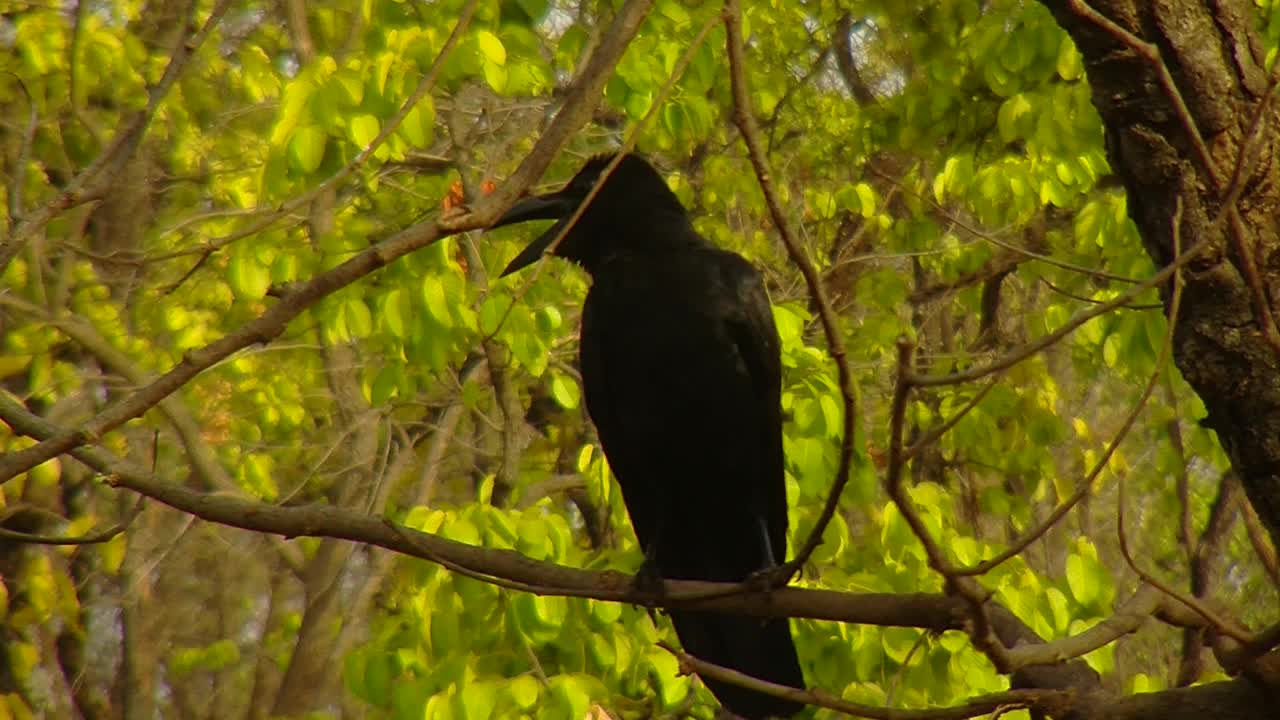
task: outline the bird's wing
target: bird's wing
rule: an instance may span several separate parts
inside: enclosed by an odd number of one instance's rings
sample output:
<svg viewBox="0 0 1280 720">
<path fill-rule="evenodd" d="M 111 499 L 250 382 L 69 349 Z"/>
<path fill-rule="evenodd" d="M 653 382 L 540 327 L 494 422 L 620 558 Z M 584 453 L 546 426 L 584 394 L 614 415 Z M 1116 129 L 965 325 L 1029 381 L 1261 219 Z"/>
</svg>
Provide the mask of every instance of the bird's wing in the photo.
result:
<svg viewBox="0 0 1280 720">
<path fill-rule="evenodd" d="M 618 479 L 636 535 L 665 576 L 733 580 L 784 559 L 787 516 L 781 435 L 779 343 L 770 305 L 759 275 L 748 262 L 731 253 L 708 249 L 662 263 L 647 264 L 641 259 L 599 271 L 584 307 L 580 354 L 587 406 L 612 469 Z"/>
<path fill-rule="evenodd" d="M 654 446 L 652 412 L 637 403 L 651 391 L 645 384 L 651 381 L 649 374 L 641 372 L 644 360 L 632 351 L 629 335 L 631 323 L 620 313 L 629 312 L 607 283 L 594 283 L 582 312 L 579 354 L 586 406 L 611 469 L 619 480 L 633 528 L 642 546 L 648 548 L 655 538 L 665 500 L 666 483 L 653 477 L 662 451 Z"/>
<path fill-rule="evenodd" d="M 738 298 L 726 320 L 728 331 L 747 370 L 764 433 L 759 457 L 762 462 L 757 480 L 749 485 L 758 494 L 755 499 L 766 522 L 773 564 L 783 563 L 786 553 L 787 507 L 781 425 L 781 374 L 780 341 L 773 315 L 771 304 L 759 272 L 746 261 L 735 255 L 730 255 L 729 273 Z"/>
</svg>

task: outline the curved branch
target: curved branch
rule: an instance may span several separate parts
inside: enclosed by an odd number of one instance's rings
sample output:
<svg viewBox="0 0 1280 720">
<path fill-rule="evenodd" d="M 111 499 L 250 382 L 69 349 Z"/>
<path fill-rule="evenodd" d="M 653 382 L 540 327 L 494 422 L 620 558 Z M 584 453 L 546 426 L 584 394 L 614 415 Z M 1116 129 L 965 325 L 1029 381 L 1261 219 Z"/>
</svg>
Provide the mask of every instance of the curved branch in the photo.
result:
<svg viewBox="0 0 1280 720">
<path fill-rule="evenodd" d="M 703 676 L 755 690 L 773 696 L 830 709 L 857 717 L 875 720 L 965 720 L 983 715 L 1017 709 L 1036 709 L 1042 712 L 1048 707 L 1061 707 L 1070 701 L 1067 693 L 1057 690 L 1017 690 L 976 697 L 960 706 L 912 709 L 867 705 L 840 699 L 820 691 L 798 689 L 762 680 L 728 668 L 705 661 L 675 648 L 661 640 L 658 645 L 678 659 L 682 665 Z"/>
<path fill-rule="evenodd" d="M 837 367 L 838 382 L 843 406 L 842 439 L 835 478 L 819 518 L 792 559 L 778 568 L 777 576 L 784 585 L 803 565 L 822 541 L 823 534 L 838 508 L 840 496 L 850 477 L 856 430 L 857 407 L 852 375 L 835 313 L 823 285 L 822 278 L 790 225 L 774 187 L 768 162 L 760 143 L 757 123 L 751 108 L 747 83 L 741 24 L 741 11 L 738 0 L 727 0 L 724 12 L 734 110 L 732 115 L 741 135 L 774 224 L 792 261 L 800 270 L 810 295 L 816 305 L 830 354 Z"/>
</svg>

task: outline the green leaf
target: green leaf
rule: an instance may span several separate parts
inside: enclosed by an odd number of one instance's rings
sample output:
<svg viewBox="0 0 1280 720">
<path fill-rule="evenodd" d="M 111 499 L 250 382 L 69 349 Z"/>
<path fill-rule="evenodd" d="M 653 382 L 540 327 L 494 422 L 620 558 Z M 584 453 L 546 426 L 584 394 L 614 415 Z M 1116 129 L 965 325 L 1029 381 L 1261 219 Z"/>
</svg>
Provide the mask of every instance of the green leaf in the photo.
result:
<svg viewBox="0 0 1280 720">
<path fill-rule="evenodd" d="M 256 496 L 268 501 L 274 501 L 278 495 L 278 488 L 273 476 L 274 462 L 274 456 L 258 453 L 247 454 L 241 466 L 241 479 L 248 490 Z"/>
<path fill-rule="evenodd" d="M 502 42 L 497 36 L 490 32 L 485 30 L 480 30 L 476 36 L 478 49 L 484 58 L 490 62 L 498 66 L 505 65 L 507 58 L 506 50 Z"/>
<path fill-rule="evenodd" d="M 383 325 L 391 335 L 401 339 L 407 338 L 405 312 L 405 300 L 403 291 L 397 288 L 392 290 L 383 296 L 379 316 Z"/>
<path fill-rule="evenodd" d="M 483 74 L 488 85 L 497 93 L 502 93 L 506 91 L 508 82 L 508 70 L 502 65 L 490 62 L 486 62 L 483 66 Z"/>
<path fill-rule="evenodd" d="M 484 300 L 481 306 L 479 321 L 479 329 L 481 333 L 487 336 L 495 335 L 499 329 L 499 325 L 504 319 L 513 305 L 512 298 L 496 294 L 489 294 Z"/>
<path fill-rule="evenodd" d="M 452 326 L 453 318 L 450 312 L 443 284 L 438 276 L 426 276 L 421 287 L 422 298 L 430 316 L 443 327 L 447 328 Z"/>
<path fill-rule="evenodd" d="M 383 406 L 398 393 L 403 376 L 403 366 L 399 364 L 394 364 L 383 367 L 376 376 L 371 386 L 369 401 L 373 406 Z"/>
<path fill-rule="evenodd" d="M 526 674 L 515 678 L 507 685 L 507 691 L 514 704 L 522 710 L 530 710 L 537 704 L 540 691 L 540 686 L 538 682 L 533 676 Z"/>
<path fill-rule="evenodd" d="M 492 714 L 496 699 L 497 689 L 493 683 L 487 682 L 471 682 L 462 688 L 461 692 L 456 696 L 461 710 L 457 715 L 465 720 L 488 720 Z"/>
<path fill-rule="evenodd" d="M 347 107 L 352 108 L 359 107 L 363 101 L 365 87 L 363 78 L 355 70 L 347 68 L 340 71 L 332 77 L 332 81 L 340 91 L 339 96 Z"/>
<path fill-rule="evenodd" d="M 427 95 L 409 111 L 400 126 L 399 131 L 406 141 L 418 148 L 426 148 L 430 146 L 434 138 L 435 124 L 435 109 L 431 96 Z"/>
<path fill-rule="evenodd" d="M 551 333 L 558 329 L 562 323 L 562 316 L 558 309 L 550 305 L 541 307 L 537 310 L 534 316 L 535 321 L 538 331 L 544 333 Z"/>
<path fill-rule="evenodd" d="M 289 144 L 289 158 L 291 167 L 300 173 L 307 174 L 311 173 L 318 169 L 323 159 L 327 138 L 327 134 L 319 128 L 312 126 L 297 128 Z"/>
<path fill-rule="evenodd" d="M 392 720 L 421 720 L 424 716 L 424 712 L 431 693 L 426 683 L 422 682 L 402 682 L 396 682 L 392 689 Z"/>
<path fill-rule="evenodd" d="M 1097 568 L 1079 555 L 1073 554 L 1067 557 L 1066 566 L 1066 575 L 1069 587 L 1075 600 L 1080 604 L 1091 608 L 1100 595 L 1101 589 L 1098 577 Z"/>
<path fill-rule="evenodd" d="M 679 663 L 673 655 L 661 650 L 653 650 L 648 653 L 646 658 L 651 668 L 650 674 L 659 691 L 659 698 L 663 708 L 673 708 L 680 704 L 688 694 L 689 686 L 687 679 L 680 677 Z"/>
<path fill-rule="evenodd" d="M 367 305 L 358 297 L 350 297 L 343 303 L 342 312 L 345 326 L 352 337 L 357 338 L 367 337 L 372 333 L 373 327 L 372 317 Z"/>
<path fill-rule="evenodd" d="M 390 704 L 391 694 L 392 661 L 389 656 L 382 654 L 375 654 L 368 658 L 364 668 L 364 684 L 367 693 L 366 698 L 371 702 L 380 707 L 386 707 Z"/>
<path fill-rule="evenodd" d="M 280 112 L 270 138 L 270 144 L 279 146 L 291 135 L 294 129 L 299 123 L 308 105 L 311 96 L 314 91 L 314 86 L 308 79 L 300 78 L 286 84 L 279 106 Z"/>
<path fill-rule="evenodd" d="M 1056 71 L 1063 80 L 1071 81 L 1079 78 L 1083 75 L 1084 71 L 1081 55 L 1069 36 L 1064 35 L 1060 44 L 1056 64 Z"/>
<path fill-rule="evenodd" d="M 228 264 L 228 282 L 233 292 L 240 298 L 254 301 L 263 299 L 270 286 L 270 271 L 259 263 L 255 253 L 250 250 L 247 242 L 240 242 L 233 246 L 230 260 Z"/>
<path fill-rule="evenodd" d="M 551 393 L 554 399 L 563 407 L 567 409 L 577 409 L 580 399 L 580 390 L 578 385 L 574 380 L 559 372 L 552 372 Z"/>
<path fill-rule="evenodd" d="M 1006 143 L 1012 142 L 1024 136 L 1026 129 L 1023 122 L 1023 118 L 1031 118 L 1032 107 L 1025 94 L 1019 94 L 1010 98 L 1003 103 L 998 111 L 997 122 L 1001 138 Z"/>
<path fill-rule="evenodd" d="M 361 114 L 350 119 L 348 126 L 351 138 L 362 149 L 368 147 L 377 136 L 381 128 L 378 119 L 372 115 Z"/>
</svg>

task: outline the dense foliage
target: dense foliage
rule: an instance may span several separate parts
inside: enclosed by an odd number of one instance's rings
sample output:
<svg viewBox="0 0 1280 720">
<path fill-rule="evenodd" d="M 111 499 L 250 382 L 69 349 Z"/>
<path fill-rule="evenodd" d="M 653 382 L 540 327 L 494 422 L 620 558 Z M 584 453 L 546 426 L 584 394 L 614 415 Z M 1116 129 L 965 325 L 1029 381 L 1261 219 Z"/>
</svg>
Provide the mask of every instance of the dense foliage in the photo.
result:
<svg viewBox="0 0 1280 720">
<path fill-rule="evenodd" d="M 1035 354 L 1022 349 L 1154 274 L 1109 164 L 1079 52 L 1043 6 L 1015 0 L 915 3 L 778 0 L 745 8 L 749 83 L 780 194 L 838 313 L 858 396 L 852 479 L 799 585 L 857 592 L 942 592 L 922 545 L 882 487 L 900 337 L 915 344 L 918 375 L 966 371 L 1021 352 L 1010 368 L 973 381 L 920 388 L 906 413 L 908 443 L 978 402 L 910 463 L 910 498 L 958 566 L 990 558 L 1085 486 L 1082 501 L 1039 539 L 980 579 L 995 597 L 1046 640 L 1075 634 L 1107 617 L 1139 585 L 1118 544 L 1119 484 L 1125 482 L 1126 539 L 1141 567 L 1185 588 L 1192 561 L 1208 550 L 1212 563 L 1203 592 L 1255 627 L 1277 606 L 1265 534 L 1228 478 L 1229 461 L 1202 420 L 1203 406 L 1162 352 L 1170 330 L 1158 291 L 1149 289 Z M 263 313 L 291 290 L 419 220 L 462 212 L 502 184 L 558 109 L 620 4 L 546 0 L 284 3 L 94 0 L 73 5 L 4 2 L 0 20 L 6 258 L 0 294 L 0 379 L 8 396 L 62 428 L 76 428 L 111 403 Z M 332 539 L 287 539 L 215 526 L 111 486 L 110 478 L 63 454 L 3 484 L 0 523 L 9 532 L 74 538 L 120 522 L 128 527 L 101 544 L 47 546 L 0 539 L 0 717 L 425 717 L 432 718 L 713 716 L 712 697 L 654 642 L 675 639 L 665 618 L 629 605 L 508 590 L 430 563 Z M 490 277 L 531 237 L 531 229 L 449 236 L 315 302 L 270 343 L 254 344 L 208 369 L 140 417 L 92 440 L 100 448 L 179 485 L 281 505 L 325 502 L 374 514 L 447 538 L 571 566 L 633 571 L 642 559 L 581 403 L 575 341 L 586 276 L 555 261 L 514 280 Z M 706 236 L 749 257 L 765 270 L 783 345 L 788 495 L 794 548 L 812 528 L 837 471 L 843 400 L 811 297 L 782 248 L 733 122 L 721 5 L 658 0 L 610 78 L 592 120 L 550 167 L 547 183 L 566 179 L 585 156 L 631 142 L 656 160 Z M 965 634 L 795 619 L 792 624 L 809 683 L 843 699 L 902 707 L 950 705 L 1009 685 Z M 1177 629 L 1150 626 L 1085 658 L 1129 692 L 1223 676 L 1211 667 L 1188 676 Z M 1155 390 L 1115 453 L 1103 455 L 1157 370 Z M 1280 6 L 1259 1 L 1256 22 L 1270 48 L 1280 34 Z M 0 448 L 16 452 L 35 441 L 6 430 Z M 454 49 L 436 63 L 461 17 L 469 19 Z"/>
</svg>

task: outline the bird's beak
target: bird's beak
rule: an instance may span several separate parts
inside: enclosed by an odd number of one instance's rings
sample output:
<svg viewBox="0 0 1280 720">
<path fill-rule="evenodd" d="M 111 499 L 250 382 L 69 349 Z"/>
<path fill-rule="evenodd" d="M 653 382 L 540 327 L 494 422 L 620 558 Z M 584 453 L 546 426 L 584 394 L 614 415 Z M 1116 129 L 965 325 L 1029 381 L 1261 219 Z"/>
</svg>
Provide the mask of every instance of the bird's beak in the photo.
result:
<svg viewBox="0 0 1280 720">
<path fill-rule="evenodd" d="M 516 203 L 489 228 L 490 230 L 503 226 L 532 220 L 553 219 L 559 220 L 516 256 L 502 272 L 500 276 L 505 276 L 523 268 L 536 261 L 543 255 L 558 235 L 575 208 L 574 202 L 562 193 L 552 193 L 524 198 Z"/>
</svg>

